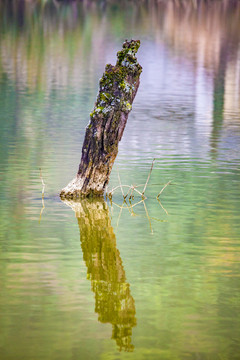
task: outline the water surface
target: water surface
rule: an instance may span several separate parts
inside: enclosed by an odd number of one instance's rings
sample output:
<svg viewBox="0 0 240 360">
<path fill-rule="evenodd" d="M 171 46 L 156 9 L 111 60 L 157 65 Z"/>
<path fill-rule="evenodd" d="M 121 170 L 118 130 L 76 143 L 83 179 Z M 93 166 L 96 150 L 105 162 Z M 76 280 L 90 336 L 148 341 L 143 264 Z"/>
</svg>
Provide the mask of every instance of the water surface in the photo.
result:
<svg viewBox="0 0 240 360">
<path fill-rule="evenodd" d="M 0 172 L 0 284 L 0 354 L 2 359 L 175 359 L 228 360 L 240 359 L 240 317 L 240 224 L 240 5 L 238 1 L 215 1 L 115 2 L 1 1 L 0 6 L 0 119 L 1 123 Z M 118 184 L 118 170 L 124 185 L 144 185 L 153 159 L 156 159 L 146 192 L 147 200 L 133 207 L 123 204 L 120 190 L 114 194 L 114 204 L 102 201 L 80 203 L 78 207 L 60 202 L 58 193 L 73 177 L 78 168 L 85 129 L 97 94 L 98 84 L 106 63 L 115 63 L 116 54 L 125 38 L 137 38 L 141 40 L 138 58 L 143 68 L 140 87 L 130 114 L 109 185 L 110 189 Z M 169 180 L 173 180 L 164 190 L 158 203 L 156 195 Z M 45 187 L 43 200 L 40 167 Z M 134 204 L 141 200 L 135 195 Z"/>
</svg>

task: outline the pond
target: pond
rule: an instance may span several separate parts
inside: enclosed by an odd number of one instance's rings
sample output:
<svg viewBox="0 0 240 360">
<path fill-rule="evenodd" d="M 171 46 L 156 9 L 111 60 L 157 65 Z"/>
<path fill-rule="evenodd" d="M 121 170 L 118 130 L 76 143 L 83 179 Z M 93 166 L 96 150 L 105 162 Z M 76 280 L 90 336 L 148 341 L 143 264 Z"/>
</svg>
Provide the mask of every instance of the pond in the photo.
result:
<svg viewBox="0 0 240 360">
<path fill-rule="evenodd" d="M 0 356 L 2 360 L 107 359 L 234 360 L 240 357 L 240 61 L 240 5 L 239 1 L 70 1 L 17 1 L 0 1 L 0 119 L 1 123 L 0 172 Z M 112 204 L 109 200 L 83 201 L 76 206 L 60 201 L 59 192 L 77 173 L 85 131 L 98 91 L 98 83 L 107 63 L 116 64 L 116 54 L 125 39 L 141 39 L 141 45 L 137 57 L 143 68 L 141 81 L 110 178 L 109 189 L 119 185 L 118 173 L 124 186 L 134 184 L 143 190 L 154 157 L 155 162 L 147 188 L 145 202 L 136 196 L 132 202 L 123 203 L 121 190 L 115 191 Z M 156 196 L 170 180 L 168 184 L 157 201 Z"/>
</svg>

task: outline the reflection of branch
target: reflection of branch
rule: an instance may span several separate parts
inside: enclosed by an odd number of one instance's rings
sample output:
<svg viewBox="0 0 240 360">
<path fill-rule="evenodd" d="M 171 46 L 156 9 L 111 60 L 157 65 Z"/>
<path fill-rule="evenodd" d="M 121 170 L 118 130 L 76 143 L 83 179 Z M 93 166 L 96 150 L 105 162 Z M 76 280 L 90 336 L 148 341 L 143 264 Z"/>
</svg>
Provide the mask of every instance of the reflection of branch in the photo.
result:
<svg viewBox="0 0 240 360">
<path fill-rule="evenodd" d="M 143 201 L 144 208 L 146 213 L 147 218 L 148 218 L 151 231 L 152 235 L 153 233 L 153 231 L 150 218 L 149 216 L 145 202 Z"/>
<path fill-rule="evenodd" d="M 129 209 L 129 208 L 128 204 L 127 206 L 122 206 L 112 201 L 112 205 L 113 204 L 118 207 L 121 208 L 125 208 Z M 134 207 L 138 205 L 144 201 L 145 200 L 140 200 L 140 201 L 136 203 L 131 205 L 131 207 Z M 127 204 L 125 200 L 123 203 L 123 204 L 126 203 Z"/>
<path fill-rule="evenodd" d="M 150 178 L 153 167 L 155 160 L 156 159 L 153 159 L 150 171 L 146 182 L 144 188 L 142 192 L 142 195 L 144 195 L 148 182 Z"/>
<path fill-rule="evenodd" d="M 165 184 L 163 188 L 161 190 L 157 196 L 157 200 L 158 199 L 160 195 L 161 195 L 164 190 L 173 180 L 171 180 L 166 184 Z"/>
<path fill-rule="evenodd" d="M 157 200 L 164 211 L 167 215 L 169 215 L 167 211 L 163 206 L 161 203 L 161 202 L 158 197 Z"/>
<path fill-rule="evenodd" d="M 42 171 L 40 167 L 39 171 L 40 169 L 40 177 L 42 184 L 42 207 L 39 218 L 39 224 L 41 221 L 41 217 L 43 212 L 45 208 L 44 201 L 44 195 L 45 185 L 42 175 Z"/>
<path fill-rule="evenodd" d="M 140 186 L 132 185 L 122 185 L 119 173 L 119 170 L 118 173 L 119 185 L 113 188 L 110 192 L 106 192 L 106 197 L 109 198 L 111 205 L 111 209 L 113 204 L 118 207 L 120 208 L 120 210 L 117 222 L 117 227 L 118 227 L 122 212 L 123 209 L 126 208 L 129 210 L 132 216 L 137 216 L 137 214 L 133 212 L 133 207 L 139 205 L 142 201 L 143 203 L 146 215 L 147 220 L 148 219 L 151 231 L 152 234 L 153 232 L 153 227 L 152 229 L 151 219 L 159 221 L 161 221 L 160 219 L 152 218 L 150 217 L 148 212 L 147 207 L 144 201 L 148 198 L 144 195 L 154 166 L 155 159 L 153 159 L 151 167 L 145 184 L 142 193 L 136 188 Z M 112 201 L 113 193 L 119 188 L 121 189 L 122 195 L 124 200 L 121 206 Z M 164 208 L 159 199 L 160 196 L 164 190 L 173 180 L 171 180 L 167 183 L 166 183 L 158 194 L 156 198 L 162 208 L 167 215 L 168 215 L 168 211 Z M 141 196 L 142 200 L 134 204 L 133 205 L 132 200 L 134 200 L 134 194 L 133 196 L 134 191 Z M 123 187 L 128 188 L 126 195 L 124 194 Z M 129 202 L 130 207 L 128 206 L 127 201 Z M 126 206 L 123 205 L 126 204 Z"/>
<path fill-rule="evenodd" d="M 118 177 L 121 190 L 124 200 L 125 198 L 125 197 L 122 186 L 119 172 L 118 170 Z"/>
<path fill-rule="evenodd" d="M 134 191 L 141 195 L 143 201 L 144 200 L 148 198 L 144 195 L 153 169 L 155 159 L 153 159 L 151 167 L 145 184 L 142 192 L 136 189 L 142 185 L 122 185 L 119 173 L 119 170 L 118 173 L 119 185 L 113 188 L 111 191 L 107 192 L 106 193 L 106 197 L 109 198 L 110 201 L 112 201 L 112 197 L 114 192 L 118 189 L 120 188 L 122 193 L 123 198 L 124 200 L 128 199 L 129 201 L 134 199 L 133 191 L 134 193 Z M 164 186 L 158 194 L 156 198 L 157 198 L 157 201 L 164 190 L 173 180 L 171 180 L 166 184 Z M 127 194 L 125 195 L 123 190 L 123 186 L 124 187 L 128 188 Z M 167 213 L 165 209 L 162 207 L 166 213 Z M 156 185 L 158 184 L 153 184 Z M 130 192 L 130 196 L 129 194 Z"/>
<path fill-rule="evenodd" d="M 44 201 L 44 192 L 42 195 L 42 208 L 40 212 L 39 220 L 39 224 L 41 221 L 41 217 L 43 212 L 45 208 Z"/>
<path fill-rule="evenodd" d="M 117 229 L 119 224 L 119 223 L 123 208 L 124 209 L 128 209 L 130 212 L 132 217 L 133 216 L 141 216 L 133 211 L 133 207 L 134 207 L 142 203 L 143 203 L 146 214 L 146 218 L 148 219 L 150 225 L 151 233 L 153 233 L 152 225 L 151 224 L 151 220 L 157 221 L 160 222 L 166 222 L 166 220 L 162 220 L 154 217 L 150 217 L 148 212 L 146 204 L 143 198 L 142 200 L 141 200 L 134 204 L 132 204 L 130 198 L 129 200 L 130 205 L 129 207 L 125 199 L 122 204 L 122 205 L 120 205 L 112 201 L 111 200 L 111 205 L 115 205 L 116 207 L 120 208 L 120 210 L 117 222 Z M 168 215 L 167 211 L 164 208 L 161 203 L 159 199 L 158 200 L 158 201 L 163 209 L 166 213 Z M 125 207 L 124 205 L 125 203 L 126 205 Z"/>
<path fill-rule="evenodd" d="M 42 196 L 44 196 L 44 193 L 45 185 L 42 175 L 42 171 L 40 167 L 39 171 L 40 169 L 40 177 L 42 184 L 43 188 L 42 186 Z"/>
<path fill-rule="evenodd" d="M 121 216 L 123 208 L 123 206 L 124 202 L 123 201 L 122 207 L 120 209 L 119 215 L 117 221 L 117 229 L 118 227 Z"/>
</svg>

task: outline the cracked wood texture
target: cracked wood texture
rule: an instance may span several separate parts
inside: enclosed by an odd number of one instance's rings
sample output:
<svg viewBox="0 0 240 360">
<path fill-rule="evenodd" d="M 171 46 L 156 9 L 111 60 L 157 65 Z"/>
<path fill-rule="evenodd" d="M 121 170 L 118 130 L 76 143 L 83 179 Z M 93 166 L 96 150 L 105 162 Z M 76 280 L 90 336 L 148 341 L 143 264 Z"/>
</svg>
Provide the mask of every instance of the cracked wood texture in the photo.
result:
<svg viewBox="0 0 240 360">
<path fill-rule="evenodd" d="M 122 50 L 117 53 L 117 61 L 115 67 L 108 63 L 99 84 L 99 91 L 93 111 L 90 115 L 90 121 L 86 129 L 85 137 L 82 149 L 82 155 L 77 176 L 60 192 L 60 197 L 72 199 L 83 197 L 96 196 L 103 196 L 106 185 L 108 184 L 111 171 L 118 152 L 118 144 L 122 137 L 129 113 L 131 110 L 133 101 L 138 90 L 142 68 L 138 62 L 135 55 L 140 45 L 140 40 L 124 41 Z"/>
</svg>

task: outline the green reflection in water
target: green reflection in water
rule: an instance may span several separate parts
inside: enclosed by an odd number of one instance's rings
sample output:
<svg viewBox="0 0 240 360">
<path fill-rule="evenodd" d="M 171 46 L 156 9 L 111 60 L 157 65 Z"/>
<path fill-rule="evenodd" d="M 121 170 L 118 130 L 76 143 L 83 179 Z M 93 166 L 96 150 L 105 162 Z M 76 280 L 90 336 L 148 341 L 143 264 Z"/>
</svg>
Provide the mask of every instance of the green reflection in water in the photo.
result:
<svg viewBox="0 0 240 360">
<path fill-rule="evenodd" d="M 93 200 L 84 199 L 79 202 L 69 201 L 63 201 L 74 210 L 77 218 L 80 232 L 81 247 L 83 252 L 83 257 L 87 267 L 87 277 L 91 280 L 92 290 L 95 294 L 95 311 L 98 315 L 98 320 L 103 323 L 108 323 L 112 324 L 112 337 L 116 342 L 119 350 L 133 351 L 134 347 L 131 341 L 132 329 L 136 324 L 136 313 L 134 300 L 130 292 L 130 287 L 126 280 L 126 277 L 119 251 L 116 246 L 116 238 L 110 220 L 108 207 L 103 199 Z"/>
</svg>

